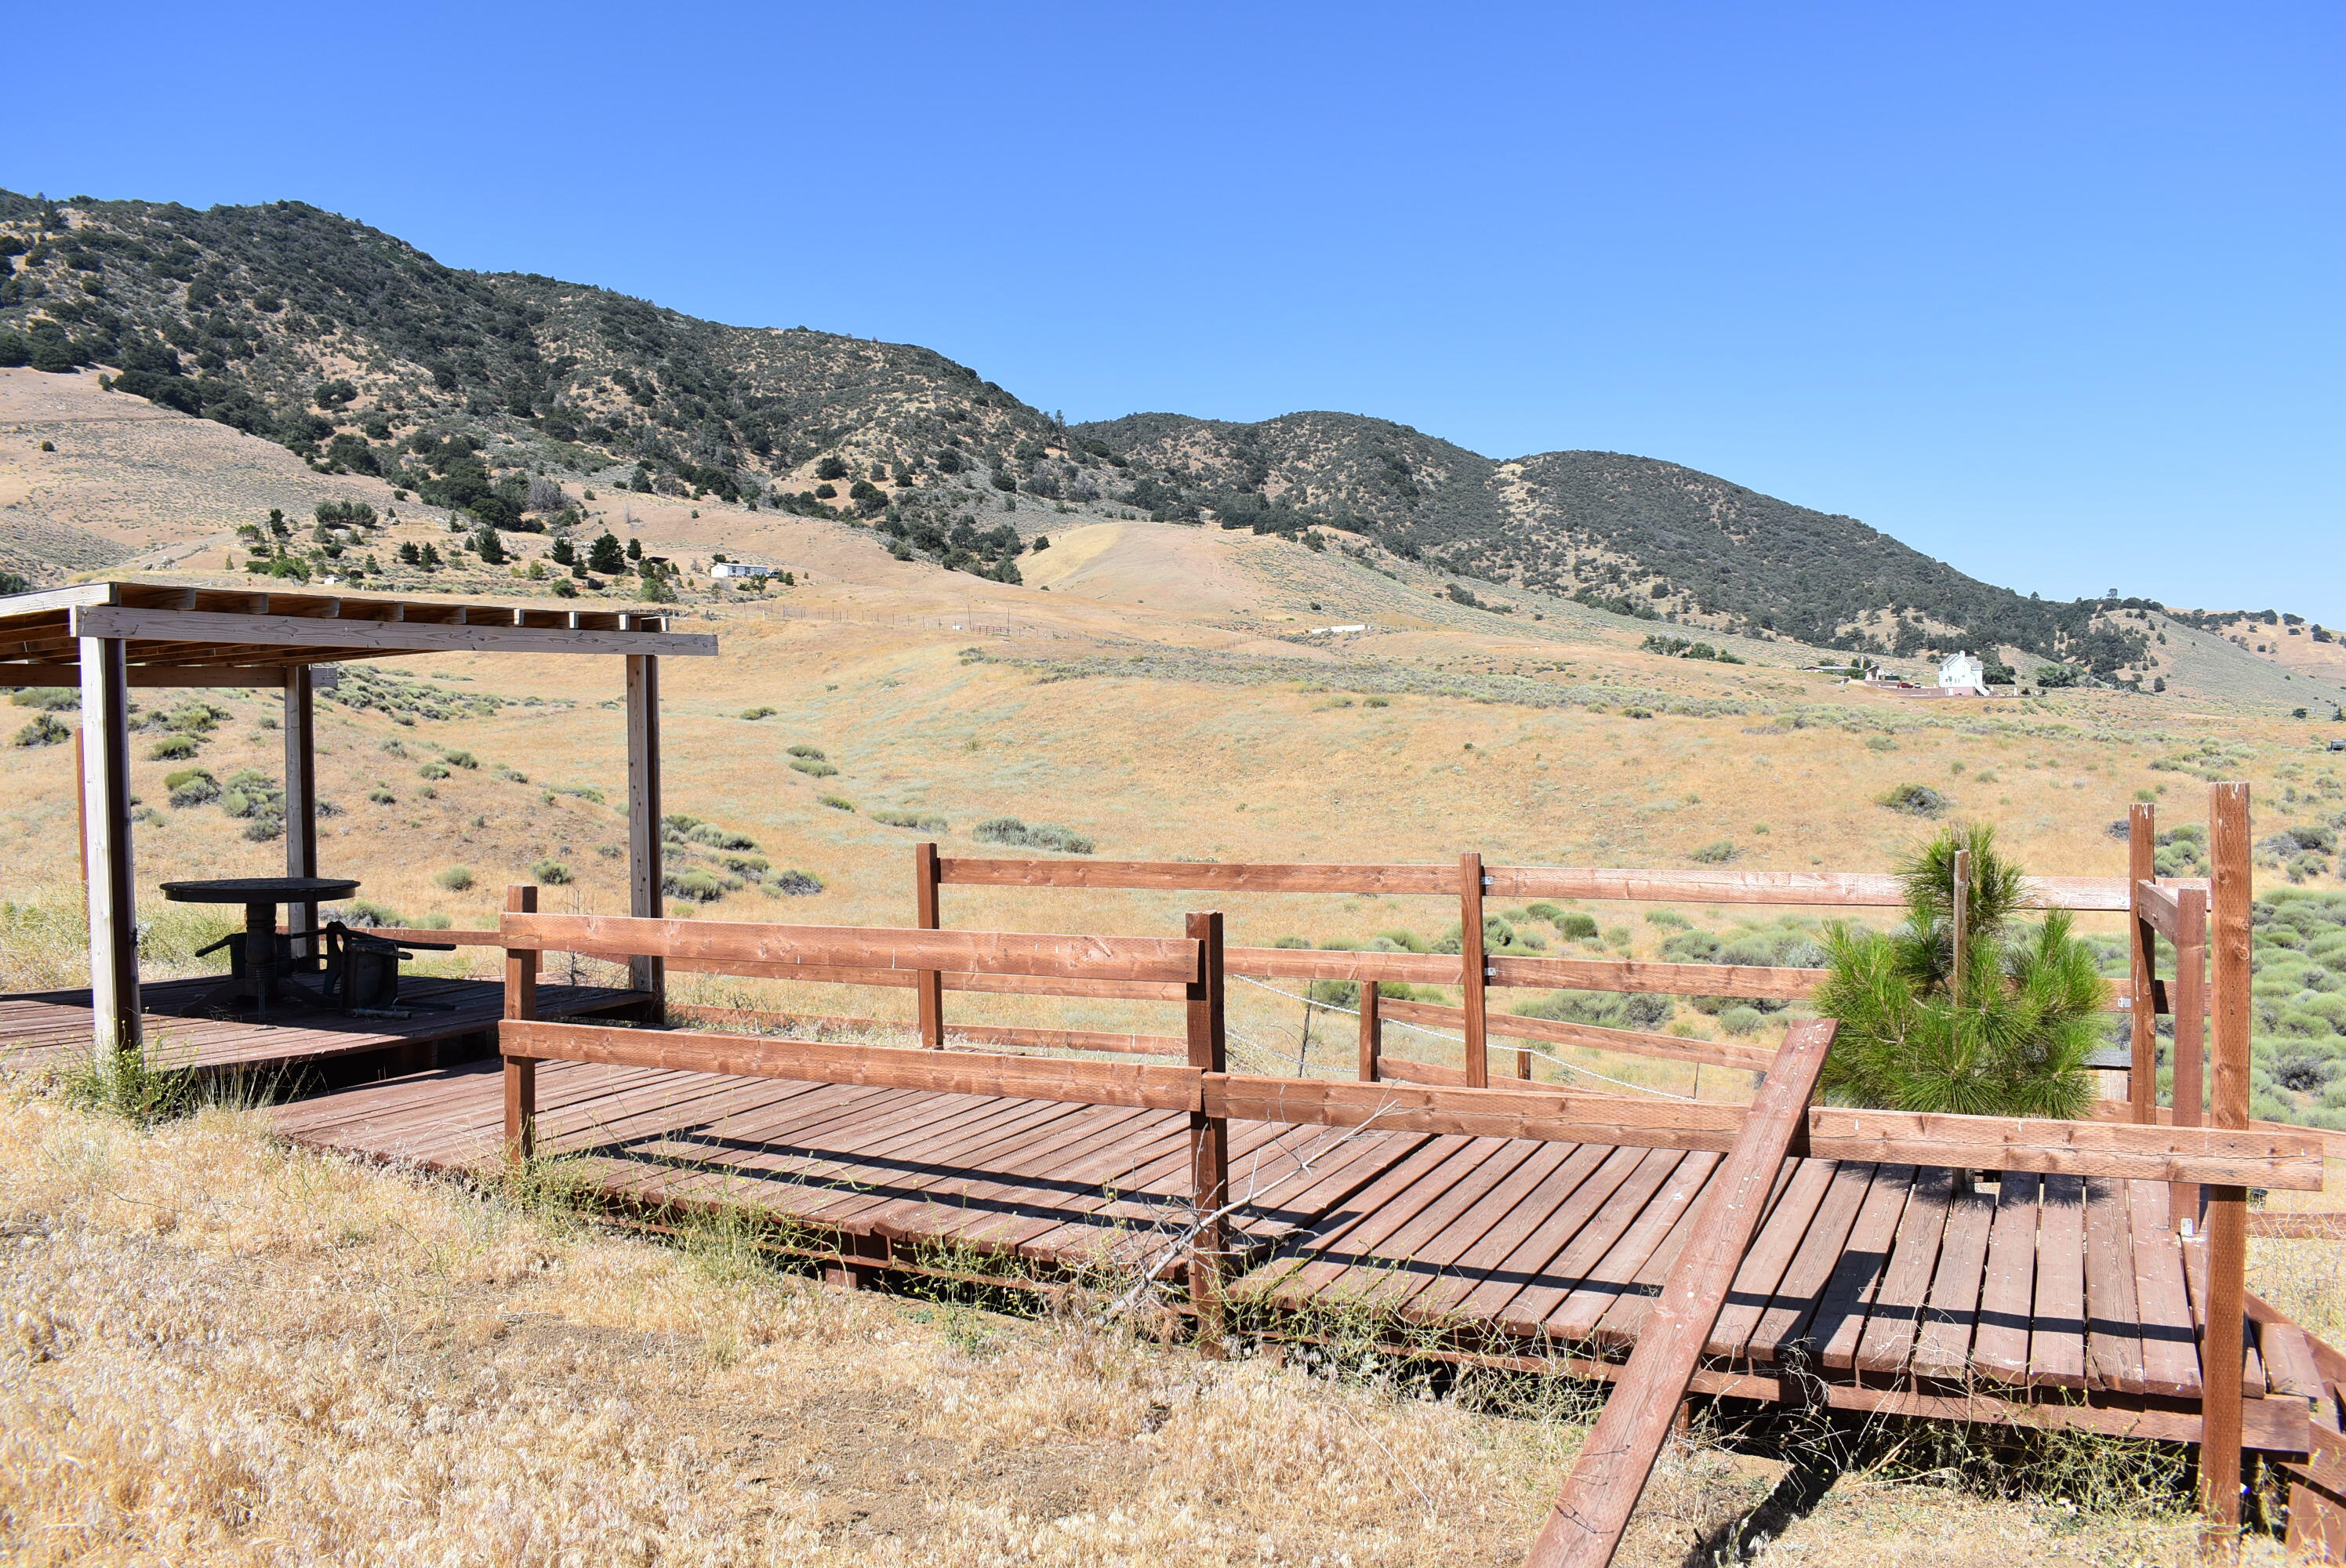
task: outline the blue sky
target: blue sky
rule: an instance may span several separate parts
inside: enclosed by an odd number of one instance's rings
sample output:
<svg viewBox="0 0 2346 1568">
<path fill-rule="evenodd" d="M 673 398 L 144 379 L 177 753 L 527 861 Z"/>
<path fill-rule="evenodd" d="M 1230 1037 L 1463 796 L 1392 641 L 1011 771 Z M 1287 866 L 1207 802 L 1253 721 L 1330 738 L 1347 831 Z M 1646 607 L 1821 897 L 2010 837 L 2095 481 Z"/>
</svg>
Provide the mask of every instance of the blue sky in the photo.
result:
<svg viewBox="0 0 2346 1568">
<path fill-rule="evenodd" d="M 1579 446 L 1661 456 L 1873 524 L 1986 579 L 2063 597 L 2116 587 L 2182 606 L 2283 607 L 2346 625 L 2346 480 L 2341 480 L 2341 11 L 2333 5 L 1730 5 L 728 6 L 66 7 L 39 29 L 47 106 L 22 97 L 0 162 L 7 188 L 210 203 L 299 198 L 372 223 L 457 266 L 554 273 L 731 322 L 817 328 L 930 345 L 1071 420 L 1164 409 L 1239 421 L 1321 407 L 1387 416 L 1494 456 Z"/>
</svg>

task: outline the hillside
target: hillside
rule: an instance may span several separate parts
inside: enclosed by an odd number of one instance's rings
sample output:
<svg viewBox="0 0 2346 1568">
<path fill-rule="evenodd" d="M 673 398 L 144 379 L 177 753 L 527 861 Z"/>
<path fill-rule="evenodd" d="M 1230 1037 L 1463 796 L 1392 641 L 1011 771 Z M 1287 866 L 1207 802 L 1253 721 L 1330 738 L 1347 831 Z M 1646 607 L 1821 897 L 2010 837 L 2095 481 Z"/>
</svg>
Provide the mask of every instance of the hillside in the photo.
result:
<svg viewBox="0 0 2346 1568">
<path fill-rule="evenodd" d="M 1616 453 L 1564 451 L 1499 462 L 1384 420 L 1310 412 L 1245 426 L 1158 413 L 1068 428 L 934 351 L 817 331 L 725 327 L 609 291 L 529 274 L 452 270 L 392 236 L 296 201 L 207 210 L 134 200 L 56 204 L 0 191 L 0 361 L 53 372 L 99 366 L 124 392 L 283 444 L 321 472 L 378 476 L 397 490 L 507 529 L 529 526 L 570 504 L 531 477 L 565 474 L 642 494 L 872 519 L 897 555 L 997 575 L 1006 567 L 993 511 L 1197 522 L 1293 535 L 1319 527 L 1358 535 L 1345 545 L 1373 562 L 1407 561 L 1647 618 L 1902 658 L 1963 647 L 2005 650 L 2025 678 L 2048 659 L 2116 681 L 2150 678 L 2142 602 L 2050 604 L 1974 580 L 1850 518 L 1809 510 L 1663 461 Z M 20 547 L 15 570 L 38 578 L 93 564 L 86 540 Z"/>
</svg>

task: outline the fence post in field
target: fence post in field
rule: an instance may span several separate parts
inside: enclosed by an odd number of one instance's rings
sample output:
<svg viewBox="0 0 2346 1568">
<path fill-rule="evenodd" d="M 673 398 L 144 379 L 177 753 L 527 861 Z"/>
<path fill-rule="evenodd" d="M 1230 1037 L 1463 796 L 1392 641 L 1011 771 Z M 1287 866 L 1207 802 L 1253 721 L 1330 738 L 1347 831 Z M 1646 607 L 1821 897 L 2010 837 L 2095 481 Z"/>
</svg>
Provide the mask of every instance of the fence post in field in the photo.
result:
<svg viewBox="0 0 2346 1568">
<path fill-rule="evenodd" d="M 914 845 L 915 924 L 921 929 L 940 930 L 940 870 L 936 844 L 932 841 Z M 918 1027 L 923 1046 L 941 1050 L 944 1044 L 942 973 L 936 971 L 919 971 L 915 977 Z"/>
<path fill-rule="evenodd" d="M 1199 1218 L 1188 1261 L 1188 1288 L 1197 1317 L 1198 1342 L 1204 1355 L 1222 1356 L 1225 1325 L 1222 1285 L 1229 1268 L 1228 1220 L 1221 1211 L 1229 1202 L 1227 1119 L 1198 1110 L 1188 1114 L 1192 1166 L 1192 1201 Z M 1207 1073 L 1227 1073 L 1222 915 L 1216 911 L 1188 914 L 1185 934 L 1202 944 L 1200 977 L 1188 984 L 1187 995 L 1188 1064 Z"/>
<path fill-rule="evenodd" d="M 2132 1120 L 2147 1125 L 2157 1122 L 2157 1018 L 2154 992 L 2157 932 L 2137 911 L 2131 920 L 2129 990 L 2131 1037 L 2129 1095 Z M 2130 910 L 2137 903 L 2136 890 L 2141 882 L 2156 880 L 2156 808 L 2147 802 L 2131 805 L 2128 819 L 2128 903 Z"/>
<path fill-rule="evenodd" d="M 1470 1086 L 1487 1086 L 1488 1078 L 1486 1021 L 1486 983 L 1483 915 L 1484 870 L 1480 852 L 1467 852 L 1460 859 L 1461 944 L 1464 1023 L 1466 1084 Z"/>
<path fill-rule="evenodd" d="M 508 1162 L 518 1166 L 535 1155 L 536 1061 L 507 1056 L 503 1060 L 504 1082 L 505 1141 Z M 503 1017 L 526 1023 L 537 1016 L 537 978 L 540 955 L 537 951 L 506 948 Z M 507 887 L 505 910 L 513 913 L 536 913 L 538 890 L 535 885 L 515 884 Z"/>
<path fill-rule="evenodd" d="M 1363 979 L 1358 983 L 1359 1059 L 1359 1079 L 1362 1082 L 1374 1082 L 1378 1077 L 1382 1042 L 1381 995 L 1376 980 Z"/>
<path fill-rule="evenodd" d="M 2232 1185 L 2210 1185 L 2207 1231 L 2208 1291 L 2202 1359 L 2201 1501 L 2210 1541 L 2229 1548 L 2237 1537 L 2240 1509 L 2245 1288 L 2246 1188 Z M 2211 860 L 2213 980 L 2212 1121 L 2218 1128 L 2245 1129 L 2249 1121 L 2252 878 L 2249 785 L 2221 782 L 2211 789 L 2209 829 Z"/>
</svg>

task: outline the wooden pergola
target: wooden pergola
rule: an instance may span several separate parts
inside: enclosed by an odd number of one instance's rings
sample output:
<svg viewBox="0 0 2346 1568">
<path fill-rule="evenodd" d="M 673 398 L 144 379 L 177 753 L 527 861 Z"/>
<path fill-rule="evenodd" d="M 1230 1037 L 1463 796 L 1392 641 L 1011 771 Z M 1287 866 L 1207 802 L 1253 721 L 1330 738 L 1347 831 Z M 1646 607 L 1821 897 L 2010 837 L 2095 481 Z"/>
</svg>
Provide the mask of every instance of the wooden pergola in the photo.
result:
<svg viewBox="0 0 2346 1568">
<path fill-rule="evenodd" d="M 425 653 L 504 653 L 620 656 L 625 661 L 631 914 L 655 917 L 662 911 L 658 662 L 662 655 L 715 655 L 714 636 L 669 632 L 658 615 L 340 596 L 195 588 L 108 581 L 0 597 L 0 687 L 78 687 L 81 694 L 80 769 L 82 835 L 88 907 L 94 1044 L 102 1059 L 141 1046 L 129 770 L 129 690 L 139 687 L 266 687 L 282 691 L 287 875 L 317 876 L 313 692 L 337 664 Z M 663 984 L 657 958 L 632 964 L 634 987 L 658 995 Z M 314 927 L 316 906 L 295 907 L 291 930 Z"/>
</svg>

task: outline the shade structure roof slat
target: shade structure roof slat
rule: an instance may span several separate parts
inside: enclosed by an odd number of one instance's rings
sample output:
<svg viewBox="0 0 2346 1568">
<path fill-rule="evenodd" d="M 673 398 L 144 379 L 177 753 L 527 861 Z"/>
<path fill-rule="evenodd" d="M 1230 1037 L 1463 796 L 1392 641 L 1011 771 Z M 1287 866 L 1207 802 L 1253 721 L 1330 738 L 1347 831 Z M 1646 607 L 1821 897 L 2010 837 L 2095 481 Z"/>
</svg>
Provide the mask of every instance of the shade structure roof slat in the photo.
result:
<svg viewBox="0 0 2346 1568">
<path fill-rule="evenodd" d="M 424 653 L 489 652 L 704 656 L 717 651 L 713 636 L 670 632 L 658 616 L 370 596 L 299 594 L 107 581 L 0 597 L 0 681 L 12 665 L 42 667 L 44 673 L 67 677 L 77 669 L 80 636 L 122 638 L 127 664 L 136 668 L 268 669 Z"/>
</svg>

